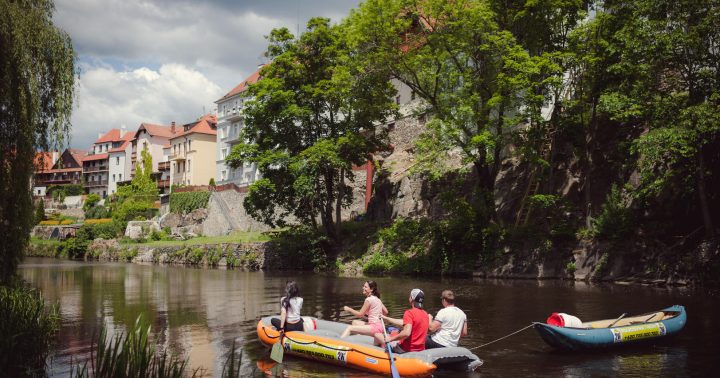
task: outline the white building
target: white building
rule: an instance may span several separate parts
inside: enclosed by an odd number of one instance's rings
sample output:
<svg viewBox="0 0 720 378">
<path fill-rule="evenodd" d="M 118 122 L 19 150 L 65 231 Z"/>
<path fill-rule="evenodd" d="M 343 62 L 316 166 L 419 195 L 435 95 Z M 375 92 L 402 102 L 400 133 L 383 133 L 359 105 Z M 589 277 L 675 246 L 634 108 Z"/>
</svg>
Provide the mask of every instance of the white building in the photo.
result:
<svg viewBox="0 0 720 378">
<path fill-rule="evenodd" d="M 147 123 L 142 123 L 136 133 L 135 138 L 132 143 L 132 148 L 130 161 L 131 171 L 131 177 L 134 177 L 136 166 L 142 162 L 142 156 L 141 152 L 146 148 L 152 158 L 152 172 L 157 181 L 159 190 L 163 193 L 169 192 L 169 163 L 164 150 L 170 143 L 170 139 L 176 135 L 175 121 L 169 126 L 158 125 Z"/>
<path fill-rule="evenodd" d="M 247 98 L 245 92 L 250 84 L 256 83 L 260 79 L 259 69 L 251 75 L 220 99 L 215 102 L 218 106 L 217 113 L 217 133 L 216 176 L 218 185 L 233 183 L 239 186 L 248 186 L 260 178 L 260 175 L 255 164 L 243 164 L 243 166 L 236 168 L 231 168 L 225 163 L 225 159 L 235 145 L 241 142 L 240 133 L 245 124 L 243 114 L 244 102 Z"/>
<path fill-rule="evenodd" d="M 109 170 L 108 175 L 108 194 L 113 194 L 117 192 L 117 186 L 119 182 L 130 180 L 131 164 L 132 141 L 135 136 L 135 132 L 126 132 L 123 126 L 120 135 L 121 141 L 119 146 L 111 149 L 108 152 L 108 166 Z"/>
</svg>

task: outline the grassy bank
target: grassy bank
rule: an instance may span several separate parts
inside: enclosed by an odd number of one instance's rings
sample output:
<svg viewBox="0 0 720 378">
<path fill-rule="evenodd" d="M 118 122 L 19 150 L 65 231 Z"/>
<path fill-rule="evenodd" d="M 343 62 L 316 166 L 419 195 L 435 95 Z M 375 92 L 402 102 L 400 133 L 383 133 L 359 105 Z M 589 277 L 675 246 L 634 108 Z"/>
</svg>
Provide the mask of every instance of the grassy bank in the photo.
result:
<svg viewBox="0 0 720 378">
<path fill-rule="evenodd" d="M 156 240 L 144 241 L 139 243 L 128 239 L 121 239 L 120 242 L 123 245 L 129 245 L 153 247 L 187 246 L 210 244 L 237 243 L 265 242 L 271 240 L 271 237 L 261 232 L 251 232 L 239 231 L 228 235 L 214 236 L 201 236 L 186 240 Z"/>
</svg>

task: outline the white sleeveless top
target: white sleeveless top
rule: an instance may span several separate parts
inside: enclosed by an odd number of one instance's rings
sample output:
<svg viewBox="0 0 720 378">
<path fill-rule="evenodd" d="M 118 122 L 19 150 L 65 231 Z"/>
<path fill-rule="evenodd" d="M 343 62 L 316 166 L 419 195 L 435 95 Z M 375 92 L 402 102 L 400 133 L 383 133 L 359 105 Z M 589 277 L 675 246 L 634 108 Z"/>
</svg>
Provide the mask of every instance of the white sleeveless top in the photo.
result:
<svg viewBox="0 0 720 378">
<path fill-rule="evenodd" d="M 290 323 L 294 323 L 298 322 L 301 318 L 300 314 L 303 303 L 303 297 L 294 297 L 289 300 L 289 308 L 287 309 L 286 322 Z M 282 308 L 285 297 L 282 297 L 280 303 Z"/>
</svg>

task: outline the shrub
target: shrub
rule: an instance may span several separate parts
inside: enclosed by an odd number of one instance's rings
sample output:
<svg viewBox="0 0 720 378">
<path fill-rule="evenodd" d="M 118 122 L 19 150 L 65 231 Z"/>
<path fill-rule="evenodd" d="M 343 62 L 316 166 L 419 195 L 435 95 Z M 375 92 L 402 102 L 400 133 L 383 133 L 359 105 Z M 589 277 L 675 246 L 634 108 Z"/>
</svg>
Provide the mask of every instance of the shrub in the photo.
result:
<svg viewBox="0 0 720 378">
<path fill-rule="evenodd" d="M 133 220 L 142 220 L 151 219 L 157 213 L 157 209 L 153 208 L 152 203 L 143 201 L 127 200 L 119 205 L 112 215 L 113 220 L 121 224 L 123 229 L 124 229 L 128 221 Z"/>
<path fill-rule="evenodd" d="M 220 260 L 222 256 L 223 252 L 221 248 L 219 247 L 215 247 L 208 250 L 206 256 L 206 260 L 208 265 L 212 266 L 216 266 Z"/>
<path fill-rule="evenodd" d="M 109 211 L 106 207 L 102 206 L 96 206 L 89 208 L 85 213 L 85 218 L 88 219 L 94 219 L 107 218 L 111 215 Z"/>
<path fill-rule="evenodd" d="M 208 185 L 212 187 L 216 186 L 216 184 L 214 178 L 210 178 L 209 183 Z"/>
<path fill-rule="evenodd" d="M 0 286 L 0 364 L 3 368 L 2 375 L 7 376 L 27 376 L 44 375 L 45 360 L 60 323 L 60 315 L 57 305 L 46 306 L 41 293 L 35 289 L 28 288 L 18 283 L 10 287 Z"/>
<path fill-rule="evenodd" d="M 295 269 L 314 269 L 323 270 L 327 264 L 327 255 L 326 251 L 329 245 L 326 236 L 317 230 L 309 226 L 301 226 L 292 226 L 286 230 L 279 232 L 273 240 L 280 252 L 281 258 L 285 267 Z"/>
<path fill-rule="evenodd" d="M 84 194 L 84 187 L 80 184 L 67 184 L 65 185 L 51 185 L 47 190 L 47 194 L 52 196 L 54 198 L 62 193 L 62 197 L 69 196 L 75 196 Z"/>
<path fill-rule="evenodd" d="M 94 193 L 92 193 L 87 196 L 83 205 L 83 210 L 86 212 L 90 209 L 94 207 L 101 199 L 99 195 Z"/>
<path fill-rule="evenodd" d="M 592 221 L 593 235 L 602 239 L 613 241 L 618 241 L 626 237 L 632 232 L 633 228 L 632 224 L 633 220 L 632 215 L 632 210 L 626 207 L 623 200 L 621 190 L 615 185 L 613 185 L 603 205 L 597 218 Z"/>
<path fill-rule="evenodd" d="M 178 193 L 170 193 L 170 212 L 178 214 L 186 214 L 196 209 L 202 208 L 206 208 L 211 194 L 210 192 L 182 192 Z"/>
</svg>

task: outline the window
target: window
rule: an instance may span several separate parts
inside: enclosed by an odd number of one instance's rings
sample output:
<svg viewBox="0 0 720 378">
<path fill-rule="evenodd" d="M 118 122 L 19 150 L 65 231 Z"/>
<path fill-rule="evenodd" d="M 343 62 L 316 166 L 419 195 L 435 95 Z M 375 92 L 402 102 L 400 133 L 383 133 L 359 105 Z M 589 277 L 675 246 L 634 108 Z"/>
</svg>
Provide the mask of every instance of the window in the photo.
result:
<svg viewBox="0 0 720 378">
<path fill-rule="evenodd" d="M 117 181 L 115 180 L 116 176 L 114 173 L 112 177 L 113 177 L 113 182 Z"/>
<path fill-rule="evenodd" d="M 187 142 L 183 142 L 183 151 L 187 151 L 188 150 L 187 147 Z"/>
<path fill-rule="evenodd" d="M 191 166 L 191 161 L 192 160 L 188 159 L 187 164 L 187 172 L 190 172 Z"/>
<path fill-rule="evenodd" d="M 221 180 L 226 180 L 227 175 L 227 171 L 223 170 L 222 172 L 221 170 Z"/>
<path fill-rule="evenodd" d="M 119 165 L 120 161 L 119 163 L 119 157 L 120 156 L 116 157 L 116 165 Z"/>
<path fill-rule="evenodd" d="M 122 174 L 119 174 L 119 178 L 118 181 L 122 181 Z"/>
<path fill-rule="evenodd" d="M 191 140 L 188 140 L 188 150 L 189 150 L 193 149 L 191 147 Z"/>
<path fill-rule="evenodd" d="M 224 138 L 224 129 L 222 128 L 218 128 L 219 138 Z"/>
<path fill-rule="evenodd" d="M 224 159 L 226 158 L 228 153 L 228 149 L 226 148 L 225 148 L 221 150 L 222 158 Z"/>
</svg>

